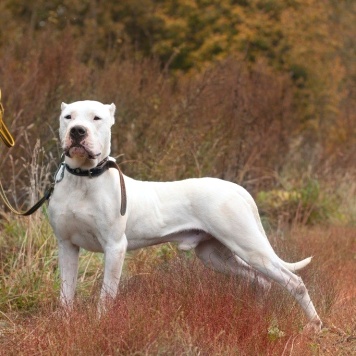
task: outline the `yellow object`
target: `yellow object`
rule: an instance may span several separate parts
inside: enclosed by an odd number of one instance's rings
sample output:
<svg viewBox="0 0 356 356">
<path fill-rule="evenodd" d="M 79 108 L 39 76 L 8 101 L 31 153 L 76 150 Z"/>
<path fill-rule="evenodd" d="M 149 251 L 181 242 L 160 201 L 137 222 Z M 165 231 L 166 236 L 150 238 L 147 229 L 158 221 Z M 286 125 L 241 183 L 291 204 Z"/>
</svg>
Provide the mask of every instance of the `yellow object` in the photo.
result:
<svg viewBox="0 0 356 356">
<path fill-rule="evenodd" d="M 4 121 L 3 123 L 4 108 L 1 102 L 1 89 L 0 92 L 0 137 L 8 148 L 14 146 L 15 142 L 12 136 L 9 131 L 5 125 Z"/>
</svg>

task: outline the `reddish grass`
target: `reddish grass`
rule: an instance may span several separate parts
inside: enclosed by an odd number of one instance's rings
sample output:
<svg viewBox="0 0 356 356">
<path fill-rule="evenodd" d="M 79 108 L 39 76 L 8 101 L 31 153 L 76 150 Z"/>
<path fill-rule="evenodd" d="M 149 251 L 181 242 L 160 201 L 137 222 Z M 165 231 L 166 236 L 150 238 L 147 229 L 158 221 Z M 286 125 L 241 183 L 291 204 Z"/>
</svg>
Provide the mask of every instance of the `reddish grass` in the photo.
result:
<svg viewBox="0 0 356 356">
<path fill-rule="evenodd" d="M 79 301 L 76 309 L 67 319 L 47 305 L 40 306 L 38 312 L 32 315 L 7 315 L 9 322 L 0 335 L 0 355 L 134 355 L 199 355 L 348 355 L 355 349 L 355 265 L 354 261 L 355 247 L 355 228 L 319 228 L 308 229 L 295 228 L 285 241 L 273 240 L 276 250 L 290 260 L 298 255 L 301 259 L 310 253 L 315 255 L 313 262 L 302 274 L 314 302 L 328 329 L 318 336 L 301 334 L 301 328 L 306 321 L 298 305 L 279 286 L 273 286 L 268 295 L 262 295 L 259 290 L 243 281 L 218 274 L 203 267 L 197 259 L 180 255 L 167 261 L 142 263 L 138 269 L 134 258 L 129 260 L 126 274 L 121 283 L 121 293 L 109 313 L 99 320 L 95 316 L 95 298 Z M 275 326 L 286 334 L 280 337 L 267 334 L 270 326 Z"/>
</svg>

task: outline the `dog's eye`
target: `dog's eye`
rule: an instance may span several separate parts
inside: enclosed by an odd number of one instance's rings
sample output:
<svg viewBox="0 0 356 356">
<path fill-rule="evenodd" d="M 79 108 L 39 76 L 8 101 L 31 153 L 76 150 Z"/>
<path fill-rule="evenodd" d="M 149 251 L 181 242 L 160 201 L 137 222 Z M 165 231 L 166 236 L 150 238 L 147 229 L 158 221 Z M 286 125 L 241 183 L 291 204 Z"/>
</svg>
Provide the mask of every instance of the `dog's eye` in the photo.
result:
<svg viewBox="0 0 356 356">
<path fill-rule="evenodd" d="M 71 115 L 68 115 L 64 116 L 64 118 L 70 120 L 71 119 Z"/>
<path fill-rule="evenodd" d="M 95 115 L 94 120 L 102 120 L 100 117 L 96 116 Z"/>
</svg>

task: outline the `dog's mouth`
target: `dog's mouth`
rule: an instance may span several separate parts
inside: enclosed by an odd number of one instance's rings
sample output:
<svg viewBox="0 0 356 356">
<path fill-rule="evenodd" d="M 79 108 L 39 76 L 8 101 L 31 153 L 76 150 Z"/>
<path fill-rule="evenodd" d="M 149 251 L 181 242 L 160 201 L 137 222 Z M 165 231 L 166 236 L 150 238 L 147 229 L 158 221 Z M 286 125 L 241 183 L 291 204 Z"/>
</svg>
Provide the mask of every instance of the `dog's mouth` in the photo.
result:
<svg viewBox="0 0 356 356">
<path fill-rule="evenodd" d="M 72 145 L 64 151 L 66 156 L 73 158 L 77 157 L 80 158 L 87 158 L 93 160 L 99 157 L 101 153 L 95 153 L 89 150 L 83 146 L 81 145 Z"/>
</svg>

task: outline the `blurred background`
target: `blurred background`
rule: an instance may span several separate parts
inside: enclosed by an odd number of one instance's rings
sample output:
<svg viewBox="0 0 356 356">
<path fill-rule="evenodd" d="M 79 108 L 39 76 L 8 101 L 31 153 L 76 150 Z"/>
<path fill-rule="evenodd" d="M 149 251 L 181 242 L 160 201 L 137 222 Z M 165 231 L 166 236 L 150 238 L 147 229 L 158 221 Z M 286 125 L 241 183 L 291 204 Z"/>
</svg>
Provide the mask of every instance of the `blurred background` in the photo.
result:
<svg viewBox="0 0 356 356">
<path fill-rule="evenodd" d="M 262 213 L 273 227 L 294 222 L 308 224 L 331 222 L 354 224 L 356 220 L 355 184 L 356 100 L 356 2 L 344 0 L 220 0 L 126 0 L 121 1 L 95 0 L 31 0 L 2 0 L 0 4 L 0 84 L 5 112 L 4 120 L 17 141 L 15 147 L 9 150 L 1 146 L 0 178 L 11 200 L 20 207 L 32 203 L 40 196 L 56 168 L 61 154 L 58 138 L 58 119 L 61 103 L 89 99 L 116 104 L 117 112 L 113 135 L 112 155 L 117 157 L 124 173 L 138 179 L 169 180 L 201 176 L 213 176 L 233 181 L 246 187 L 256 199 Z"/>
</svg>

